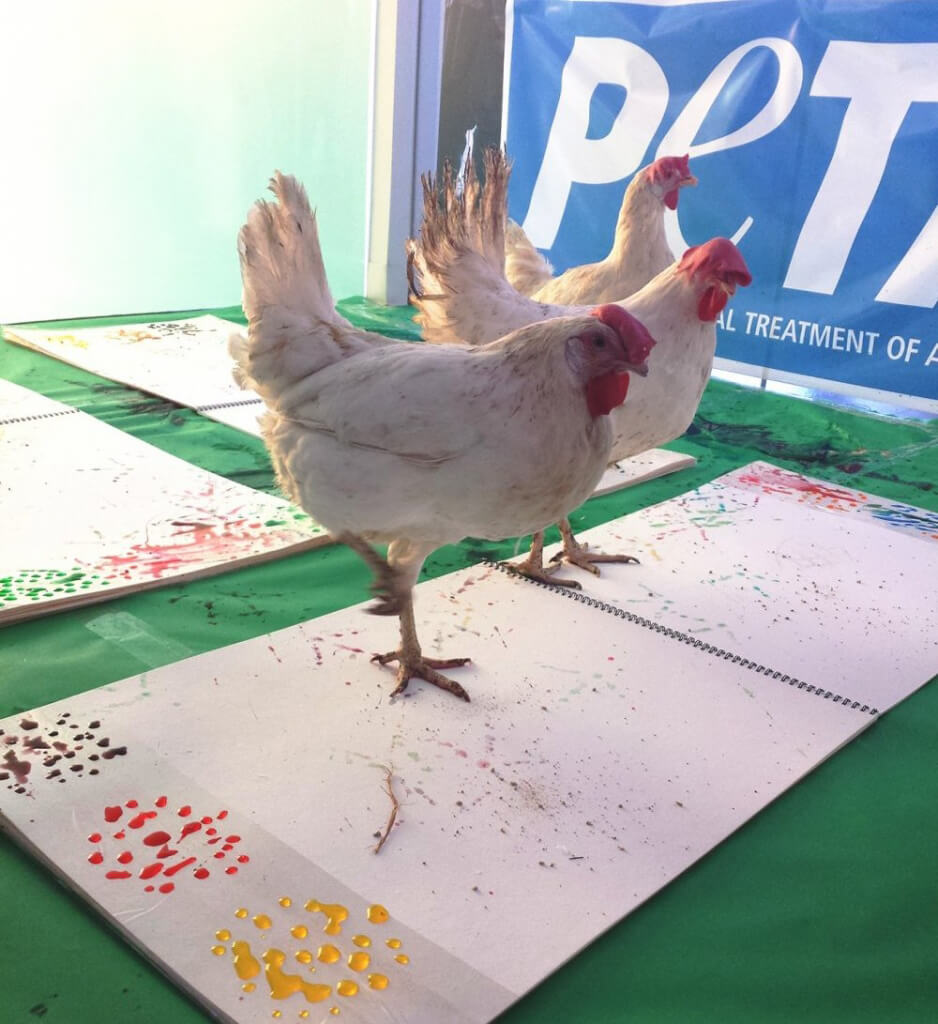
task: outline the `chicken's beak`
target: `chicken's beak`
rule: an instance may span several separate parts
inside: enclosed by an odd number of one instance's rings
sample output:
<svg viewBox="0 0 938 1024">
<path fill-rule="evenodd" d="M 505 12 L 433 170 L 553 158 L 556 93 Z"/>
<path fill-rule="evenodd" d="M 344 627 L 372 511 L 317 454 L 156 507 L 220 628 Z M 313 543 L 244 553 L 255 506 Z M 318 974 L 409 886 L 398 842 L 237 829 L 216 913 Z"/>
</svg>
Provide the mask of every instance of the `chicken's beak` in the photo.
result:
<svg viewBox="0 0 938 1024">
<path fill-rule="evenodd" d="M 694 186 L 698 185 L 698 181 L 697 177 L 692 174 L 683 177 L 680 183 L 681 186 Z"/>
<path fill-rule="evenodd" d="M 619 372 L 633 373 L 642 377 L 646 377 L 648 373 L 648 366 L 646 361 L 642 361 L 640 364 L 626 363 L 622 363 Z"/>
</svg>

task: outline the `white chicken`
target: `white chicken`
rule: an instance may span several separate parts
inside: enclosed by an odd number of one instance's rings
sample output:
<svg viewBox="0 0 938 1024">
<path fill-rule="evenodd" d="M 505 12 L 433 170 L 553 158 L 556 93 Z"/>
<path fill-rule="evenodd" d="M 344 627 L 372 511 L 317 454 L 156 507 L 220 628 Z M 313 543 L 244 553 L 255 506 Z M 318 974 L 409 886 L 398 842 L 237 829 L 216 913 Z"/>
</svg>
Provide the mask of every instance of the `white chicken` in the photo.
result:
<svg viewBox="0 0 938 1024">
<path fill-rule="evenodd" d="M 531 325 L 489 345 L 441 347 L 396 341 L 354 327 L 336 313 L 325 275 L 315 223 L 304 189 L 292 178 L 277 174 L 270 184 L 277 203 L 257 202 L 239 236 L 244 308 L 249 323 L 248 336 L 235 335 L 229 343 L 239 381 L 260 393 L 268 408 L 261 429 L 283 490 L 336 536 L 359 552 L 375 570 L 376 614 L 400 614 L 401 648 L 375 657 L 379 663 L 398 662 L 396 695 L 414 675 L 467 700 L 464 688 L 437 670 L 464 664 L 468 659 L 431 659 L 422 654 L 415 627 L 412 590 L 425 557 L 435 548 L 470 535 L 490 539 L 523 535 L 563 516 L 591 492 L 608 462 L 611 437 L 608 412 L 625 398 L 631 370 L 642 374 L 654 341 L 637 319 L 614 305 L 570 318 Z M 370 546 L 373 542 L 390 544 L 386 561 Z"/>
<path fill-rule="evenodd" d="M 509 220 L 505 238 L 505 269 L 507 281 L 518 291 L 539 301 L 563 304 L 618 301 L 638 290 L 674 260 L 666 238 L 663 214 L 665 208 L 677 209 L 680 188 L 697 184 L 697 178 L 690 172 L 688 155 L 661 157 L 635 174 L 625 191 L 618 216 L 611 250 L 604 260 L 571 268 L 556 277 L 552 277 L 552 267 L 531 243 L 520 226 Z"/>
<path fill-rule="evenodd" d="M 692 422 L 712 367 L 716 342 L 715 320 L 738 285 L 747 286 L 752 279 L 738 248 L 727 239 L 718 238 L 692 248 L 633 295 L 620 297 L 619 305 L 641 319 L 656 340 L 653 375 L 633 382 L 627 403 L 611 412 L 614 439 L 610 453 L 613 461 L 643 452 L 679 437 Z M 504 230 L 503 200 L 508 168 L 496 160 L 483 188 L 471 182 L 459 198 L 452 190 L 451 174 L 444 175 L 441 206 L 435 194 L 426 197 L 420 240 L 412 246 L 414 267 L 432 283 L 433 293 L 413 296 L 427 340 L 442 344 L 451 341 L 474 344 L 538 320 L 581 313 L 582 306 L 548 304 L 519 294 L 505 279 L 498 253 Z M 595 573 L 597 561 L 635 561 L 631 556 L 590 553 L 576 542 L 567 520 L 559 523 L 564 543 L 563 559 Z M 541 580 L 552 571 L 541 563 L 542 537 L 535 536 L 530 558 L 522 571 Z"/>
</svg>

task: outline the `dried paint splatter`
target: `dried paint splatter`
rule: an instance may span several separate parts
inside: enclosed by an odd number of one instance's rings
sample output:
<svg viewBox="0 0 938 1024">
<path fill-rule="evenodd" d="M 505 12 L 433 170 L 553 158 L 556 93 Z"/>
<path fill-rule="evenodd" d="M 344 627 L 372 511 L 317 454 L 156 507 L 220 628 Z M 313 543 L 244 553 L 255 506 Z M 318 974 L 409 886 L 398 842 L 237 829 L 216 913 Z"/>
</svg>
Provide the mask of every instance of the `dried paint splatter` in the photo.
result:
<svg viewBox="0 0 938 1024">
<path fill-rule="evenodd" d="M 77 569 L 23 569 L 11 575 L 0 577 L 0 611 L 6 606 L 60 599 L 81 594 L 92 587 L 109 586 L 111 582 L 99 573 Z"/>
<path fill-rule="evenodd" d="M 180 880 L 179 876 L 203 881 L 214 875 L 234 876 L 251 858 L 241 851 L 241 836 L 226 828 L 227 810 L 221 809 L 214 815 L 197 815 L 189 804 L 172 807 L 166 795 L 161 795 L 144 809 L 135 798 L 103 808 L 101 831 L 94 831 L 86 839 L 95 848 L 86 858 L 91 865 L 108 868 L 104 876 L 111 881 L 142 881 L 144 892 L 172 893 Z"/>
<path fill-rule="evenodd" d="M 393 986 L 389 976 L 410 962 L 399 937 L 372 937 L 370 926 L 382 928 L 391 920 L 388 910 L 376 903 L 355 913 L 340 904 L 311 899 L 297 902 L 285 895 L 267 912 L 252 913 L 244 906 L 234 912 L 235 924 L 217 929 L 209 949 L 212 957 L 228 959 L 243 992 L 262 999 L 265 982 L 269 999 L 279 1002 L 297 997 L 301 1005 L 324 1003 L 335 997 L 337 1001 L 328 1010 L 336 1016 L 343 1000 L 352 999 L 368 990 L 382 992 Z M 316 942 L 311 935 L 317 931 L 335 941 Z M 297 1013 L 300 1019 L 307 1019 L 310 1011 L 302 1009 Z M 263 949 L 256 945 L 259 932 L 263 937 Z M 239 938 L 234 930 L 249 929 Z M 342 930 L 351 933 L 346 945 Z M 282 1016 L 281 1010 L 273 1010 L 272 1016 Z"/>
<path fill-rule="evenodd" d="M 110 736 L 104 735 L 101 719 L 95 719 L 85 723 L 75 719 L 68 710 L 63 710 L 51 725 L 43 725 L 29 716 L 20 721 L 17 731 L 0 731 L 0 782 L 6 783 L 7 788 L 19 794 L 32 795 L 32 787 L 39 778 L 61 784 L 71 779 L 99 775 L 104 762 L 128 755 L 127 745 L 112 742 Z"/>
</svg>

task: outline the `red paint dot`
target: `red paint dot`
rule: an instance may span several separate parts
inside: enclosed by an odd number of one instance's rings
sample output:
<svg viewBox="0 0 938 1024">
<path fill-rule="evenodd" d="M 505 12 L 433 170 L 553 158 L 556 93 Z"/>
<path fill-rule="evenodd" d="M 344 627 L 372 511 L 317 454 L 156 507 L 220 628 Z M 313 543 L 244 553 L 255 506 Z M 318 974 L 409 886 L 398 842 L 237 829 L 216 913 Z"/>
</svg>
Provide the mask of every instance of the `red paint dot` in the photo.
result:
<svg viewBox="0 0 938 1024">
<path fill-rule="evenodd" d="M 231 844 L 237 843 L 241 841 L 241 837 L 237 835 L 231 835 L 226 838 L 226 842 Z"/>
<path fill-rule="evenodd" d="M 238 868 L 232 865 L 226 869 L 225 873 L 228 875 L 233 875 L 238 872 Z"/>
<path fill-rule="evenodd" d="M 159 886 L 159 891 L 162 893 L 169 893 L 173 891 L 175 887 L 174 883 L 170 882 L 167 882 Z"/>
<path fill-rule="evenodd" d="M 159 861 L 148 865 L 141 870 L 139 877 L 145 880 L 150 878 L 158 874 L 162 871 L 163 865 Z"/>
<path fill-rule="evenodd" d="M 154 886 L 152 885 L 146 885 L 144 889 L 145 892 L 153 892 L 154 890 Z"/>
<path fill-rule="evenodd" d="M 167 796 L 159 796 L 155 802 L 155 806 L 162 808 L 166 806 L 167 802 Z"/>
<path fill-rule="evenodd" d="M 209 825 L 214 819 L 210 816 L 204 816 L 201 820 L 202 824 Z"/>
<path fill-rule="evenodd" d="M 169 848 L 168 845 L 164 845 L 156 854 L 157 858 L 162 859 L 166 859 L 176 855 L 177 851 Z"/>
<path fill-rule="evenodd" d="M 103 859 L 103 854 L 99 851 L 95 851 L 88 857 L 88 861 L 93 864 L 98 864 L 102 863 Z"/>
<path fill-rule="evenodd" d="M 230 844 L 224 844 L 222 848 L 223 852 L 227 852 L 233 849 L 233 846 Z"/>
<path fill-rule="evenodd" d="M 114 823 L 122 816 L 122 808 L 118 805 L 106 807 L 104 813 L 105 820 L 109 823 Z"/>
<path fill-rule="evenodd" d="M 94 832 L 88 836 L 88 841 L 92 843 L 96 843 L 100 842 L 102 837 L 100 833 Z"/>
<path fill-rule="evenodd" d="M 133 854 L 129 851 L 124 851 L 117 858 L 119 863 L 124 864 L 129 863 L 133 861 Z"/>
<path fill-rule="evenodd" d="M 202 880 L 206 878 L 210 875 L 209 871 L 204 867 L 200 867 L 194 871 L 194 876 L 198 879 Z"/>
<path fill-rule="evenodd" d="M 138 829 L 142 827 L 149 818 L 155 816 L 155 812 L 140 812 L 127 823 L 129 828 L 134 829 Z"/>
<path fill-rule="evenodd" d="M 106 873 L 106 878 L 112 880 L 123 880 L 131 877 L 131 872 L 124 870 L 113 870 Z"/>
<path fill-rule="evenodd" d="M 217 835 L 212 838 L 208 840 L 207 844 L 212 845 L 216 844 L 221 841 L 222 837 Z"/>
<path fill-rule="evenodd" d="M 138 801 L 132 799 L 126 802 L 125 806 L 132 809 L 138 807 Z"/>
<path fill-rule="evenodd" d="M 185 805 L 179 809 L 177 813 L 179 817 L 188 817 L 191 813 L 191 805 Z"/>
<path fill-rule="evenodd" d="M 216 859 L 221 859 L 225 856 L 224 852 L 215 852 L 214 857 Z"/>
<path fill-rule="evenodd" d="M 180 838 L 183 838 L 192 833 L 198 831 L 203 827 L 200 821 L 191 821 L 183 827 Z"/>
<path fill-rule="evenodd" d="M 220 820 L 222 820 L 228 816 L 228 810 L 222 810 L 218 812 L 217 817 Z"/>
<path fill-rule="evenodd" d="M 248 855 L 242 855 L 237 858 L 239 863 L 248 863 L 250 859 Z"/>
<path fill-rule="evenodd" d="M 607 660 L 609 661 L 613 661 L 616 659 L 612 656 L 607 656 Z"/>
<path fill-rule="evenodd" d="M 121 830 L 113 834 L 113 838 L 120 840 L 123 840 L 125 837 L 125 831 Z"/>
<path fill-rule="evenodd" d="M 166 844 L 171 837 L 166 831 L 156 831 L 146 836 L 143 841 L 144 845 L 151 846 L 160 846 Z"/>
<path fill-rule="evenodd" d="M 209 835 L 213 836 L 217 834 L 217 829 L 213 827 L 206 829 L 206 834 Z"/>
</svg>

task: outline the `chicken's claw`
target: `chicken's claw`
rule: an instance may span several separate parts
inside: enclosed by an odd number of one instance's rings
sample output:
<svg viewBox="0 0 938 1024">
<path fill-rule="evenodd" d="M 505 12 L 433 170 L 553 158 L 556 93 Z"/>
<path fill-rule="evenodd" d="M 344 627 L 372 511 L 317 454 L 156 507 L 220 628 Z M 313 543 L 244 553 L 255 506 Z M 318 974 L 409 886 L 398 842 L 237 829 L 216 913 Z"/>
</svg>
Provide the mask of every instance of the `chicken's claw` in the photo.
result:
<svg viewBox="0 0 938 1024">
<path fill-rule="evenodd" d="M 560 565 L 548 566 L 543 565 L 543 531 L 538 531 L 532 535 L 531 547 L 528 556 L 522 563 L 508 563 L 508 567 L 511 571 L 534 581 L 554 586 L 564 586 L 573 589 L 582 589 L 580 584 L 576 581 L 552 577 Z"/>
<path fill-rule="evenodd" d="M 564 563 L 575 565 L 597 576 L 601 575 L 596 563 L 640 564 L 638 559 L 631 555 L 621 555 L 607 554 L 600 552 L 591 553 L 587 544 L 582 544 L 577 541 L 573 533 L 568 520 L 562 520 L 559 526 L 563 540 L 563 549 L 552 556 L 551 563 L 556 563 L 555 569 Z"/>
<path fill-rule="evenodd" d="M 438 669 L 459 667 L 470 663 L 470 658 L 435 659 L 425 657 L 421 654 L 415 657 L 408 657 L 400 650 L 381 654 L 374 654 L 370 660 L 383 666 L 395 660 L 400 664 L 397 673 L 397 685 L 391 694 L 392 698 L 401 694 L 407 689 L 410 679 L 416 677 L 434 685 L 468 702 L 470 701 L 469 695 L 460 684 L 439 672 Z"/>
</svg>

